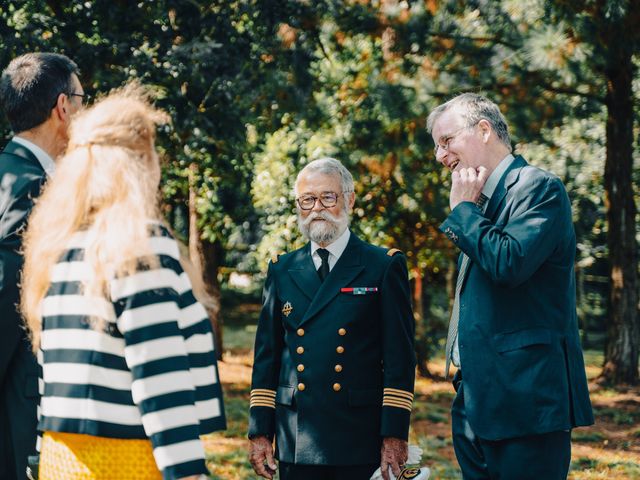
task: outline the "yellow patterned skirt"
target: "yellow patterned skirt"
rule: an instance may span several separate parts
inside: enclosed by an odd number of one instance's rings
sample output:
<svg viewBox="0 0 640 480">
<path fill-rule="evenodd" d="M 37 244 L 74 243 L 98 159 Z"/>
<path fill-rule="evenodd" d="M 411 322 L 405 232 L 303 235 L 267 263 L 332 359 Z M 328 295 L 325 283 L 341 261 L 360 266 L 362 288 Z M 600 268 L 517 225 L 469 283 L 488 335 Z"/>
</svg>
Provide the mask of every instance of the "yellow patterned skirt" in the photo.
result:
<svg viewBox="0 0 640 480">
<path fill-rule="evenodd" d="M 128 439 L 117 439 L 79 434 L 52 432 L 45 432 L 42 439 L 39 475 L 39 480 L 157 480 L 163 478 L 156 465 L 152 452 L 152 447 L 149 440 Z"/>
</svg>

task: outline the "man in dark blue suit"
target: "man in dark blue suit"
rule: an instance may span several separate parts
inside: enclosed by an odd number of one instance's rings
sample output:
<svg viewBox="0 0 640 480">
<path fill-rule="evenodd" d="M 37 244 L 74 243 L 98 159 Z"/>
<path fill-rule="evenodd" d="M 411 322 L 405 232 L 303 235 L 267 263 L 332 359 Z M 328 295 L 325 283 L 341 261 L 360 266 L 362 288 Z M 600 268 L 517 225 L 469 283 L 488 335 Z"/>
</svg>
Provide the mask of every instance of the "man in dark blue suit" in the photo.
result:
<svg viewBox="0 0 640 480">
<path fill-rule="evenodd" d="M 19 275 L 22 265 L 20 234 L 25 225 L 29 213 L 47 175 L 51 175 L 55 168 L 54 159 L 65 149 L 68 138 L 67 132 L 71 116 L 81 105 L 81 98 L 84 94 L 77 76 L 77 65 L 63 55 L 47 53 L 34 53 L 20 56 L 13 60 L 3 72 L 0 81 L 0 101 L 15 135 L 0 154 L 0 480 L 23 480 L 26 476 L 27 458 L 35 453 L 38 394 L 38 374 L 37 365 L 23 327 L 21 317 L 16 308 L 19 301 Z"/>
<path fill-rule="evenodd" d="M 270 479 L 276 471 L 272 443 L 274 436 L 281 480 L 368 480 L 379 465 L 386 480 L 390 468 L 396 476 L 407 459 L 407 441 L 415 375 L 414 329 L 405 256 L 395 249 L 388 250 L 365 243 L 349 231 L 349 218 L 355 199 L 352 175 L 336 159 L 325 158 L 310 163 L 297 176 L 296 189 L 299 229 L 310 242 L 300 249 L 272 259 L 265 282 L 263 305 L 256 337 L 250 408 L 249 437 L 251 441 L 250 460 L 257 474 Z"/>
<path fill-rule="evenodd" d="M 566 478 L 570 462 L 570 437 L 572 428 L 593 423 L 576 317 L 574 261 L 576 244 L 569 198 L 560 180 L 547 172 L 529 165 L 521 156 L 513 156 L 506 121 L 494 103 L 479 95 L 465 93 L 438 107 L 428 116 L 427 129 L 434 136 L 436 160 L 452 172 L 450 199 L 451 212 L 440 228 L 462 251 L 446 350 L 446 376 L 451 362 L 459 368 L 453 380 L 457 393 L 452 408 L 452 425 L 454 446 L 464 479 L 553 480 Z"/>
</svg>

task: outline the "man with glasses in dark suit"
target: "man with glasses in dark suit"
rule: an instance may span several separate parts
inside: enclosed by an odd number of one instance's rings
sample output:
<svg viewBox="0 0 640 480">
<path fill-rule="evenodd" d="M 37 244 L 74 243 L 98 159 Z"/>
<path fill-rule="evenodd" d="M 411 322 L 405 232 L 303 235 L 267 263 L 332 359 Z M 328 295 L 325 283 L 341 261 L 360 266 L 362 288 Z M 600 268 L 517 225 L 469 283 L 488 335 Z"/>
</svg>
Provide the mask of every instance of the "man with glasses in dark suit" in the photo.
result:
<svg viewBox="0 0 640 480">
<path fill-rule="evenodd" d="M 389 466 L 397 476 L 407 458 L 407 439 L 412 406 L 415 368 L 414 327 L 405 257 L 396 249 L 387 250 L 366 243 L 356 237 L 348 228 L 355 197 L 352 175 L 338 160 L 325 158 L 310 163 L 299 173 L 295 186 L 299 230 L 310 241 L 299 250 L 273 258 L 269 266 L 256 339 L 250 406 L 249 437 L 251 441 L 250 460 L 257 474 L 269 479 L 274 477 L 276 469 L 272 444 L 274 436 L 281 480 L 368 480 L 380 465 L 385 479 L 389 477 Z"/>
<path fill-rule="evenodd" d="M 55 171 L 55 159 L 65 150 L 68 140 L 68 129 L 72 115 L 81 107 L 84 93 L 78 78 L 78 66 L 66 56 L 50 53 L 29 53 L 13 59 L 3 72 L 0 81 L 0 104 L 15 134 L 0 154 L 0 480 L 24 479 L 28 456 L 35 454 L 38 394 L 38 367 L 23 329 L 21 317 L 16 307 L 19 302 L 19 273 L 22 265 L 20 232 L 25 225 L 35 197 L 39 195 L 42 184 Z"/>
<path fill-rule="evenodd" d="M 593 423 L 576 315 L 574 262 L 576 249 L 570 201 L 563 185 L 555 175 L 530 165 L 519 155 L 513 155 L 507 124 L 497 105 L 481 95 L 466 92 L 439 106 L 428 117 L 427 128 L 434 138 L 436 160 L 451 172 L 450 212 L 440 229 L 461 251 L 458 278 L 446 347 L 445 377 L 452 363 L 458 368 L 454 380 L 456 395 L 452 408 L 453 445 L 465 479 L 544 480 L 562 480 L 566 478 L 570 463 L 571 428 Z"/>
</svg>

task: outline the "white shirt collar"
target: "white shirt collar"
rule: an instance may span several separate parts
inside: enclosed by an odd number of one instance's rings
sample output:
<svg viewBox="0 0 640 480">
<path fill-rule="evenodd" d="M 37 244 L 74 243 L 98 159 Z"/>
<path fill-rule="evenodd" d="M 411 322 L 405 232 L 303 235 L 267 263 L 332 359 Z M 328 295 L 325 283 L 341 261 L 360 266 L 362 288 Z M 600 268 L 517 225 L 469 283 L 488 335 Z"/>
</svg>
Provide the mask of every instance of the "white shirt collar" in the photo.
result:
<svg viewBox="0 0 640 480">
<path fill-rule="evenodd" d="M 29 149 L 34 155 L 37 159 L 44 170 L 49 177 L 53 176 L 55 169 L 55 163 L 49 154 L 41 148 L 32 142 L 16 135 L 11 140 Z"/>
<path fill-rule="evenodd" d="M 344 232 L 333 242 L 324 248 L 330 252 L 329 259 L 329 266 L 331 270 L 346 248 L 350 237 L 350 231 L 347 227 Z M 317 253 L 317 249 L 321 248 L 317 243 L 312 241 L 311 244 L 311 253 L 313 261 L 318 269 L 322 263 L 320 257 Z"/>
<path fill-rule="evenodd" d="M 495 169 L 490 175 L 485 184 L 482 190 L 482 194 L 484 194 L 489 200 L 494 192 L 500 180 L 504 173 L 511 164 L 515 158 L 510 152 L 502 161 L 501 161 Z M 484 204 L 488 204 L 488 201 Z"/>
</svg>

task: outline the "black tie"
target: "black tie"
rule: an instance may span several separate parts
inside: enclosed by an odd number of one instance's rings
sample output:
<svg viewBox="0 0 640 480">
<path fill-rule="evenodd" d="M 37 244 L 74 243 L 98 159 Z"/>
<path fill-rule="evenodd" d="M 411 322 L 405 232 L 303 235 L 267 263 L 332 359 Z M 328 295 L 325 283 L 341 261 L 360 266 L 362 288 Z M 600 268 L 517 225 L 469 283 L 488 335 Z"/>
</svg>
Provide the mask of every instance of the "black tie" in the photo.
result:
<svg viewBox="0 0 640 480">
<path fill-rule="evenodd" d="M 320 268 L 318 269 L 318 273 L 322 282 L 326 278 L 329 273 L 329 265 L 328 260 L 330 251 L 321 248 L 316 251 L 320 257 L 322 262 Z"/>
<path fill-rule="evenodd" d="M 476 206 L 482 210 L 483 210 L 485 204 L 488 199 L 488 198 L 485 194 L 481 193 L 480 194 L 480 195 L 476 202 Z"/>
</svg>

